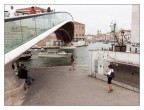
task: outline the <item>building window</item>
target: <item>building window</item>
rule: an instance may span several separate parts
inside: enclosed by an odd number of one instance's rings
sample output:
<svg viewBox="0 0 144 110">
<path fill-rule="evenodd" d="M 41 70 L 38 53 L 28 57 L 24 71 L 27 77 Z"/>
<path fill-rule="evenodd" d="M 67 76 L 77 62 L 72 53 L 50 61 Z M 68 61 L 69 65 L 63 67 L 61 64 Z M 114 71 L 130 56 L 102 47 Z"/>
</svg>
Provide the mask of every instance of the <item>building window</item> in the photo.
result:
<svg viewBox="0 0 144 110">
<path fill-rule="evenodd" d="M 78 35 L 81 36 L 81 34 Z"/>
<path fill-rule="evenodd" d="M 84 36 L 84 34 L 81 35 Z"/>
<path fill-rule="evenodd" d="M 82 26 L 82 30 L 84 30 L 84 26 Z"/>
<path fill-rule="evenodd" d="M 76 33 L 76 38 L 78 36 Z"/>
</svg>

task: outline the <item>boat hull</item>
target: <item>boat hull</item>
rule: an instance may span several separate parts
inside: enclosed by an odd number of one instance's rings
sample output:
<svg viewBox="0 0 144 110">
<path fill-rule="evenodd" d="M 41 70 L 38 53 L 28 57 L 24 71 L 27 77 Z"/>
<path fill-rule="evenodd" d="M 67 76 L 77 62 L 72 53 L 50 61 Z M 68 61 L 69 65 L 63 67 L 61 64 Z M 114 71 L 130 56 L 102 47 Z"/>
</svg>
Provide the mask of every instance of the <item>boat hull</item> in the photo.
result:
<svg viewBox="0 0 144 110">
<path fill-rule="evenodd" d="M 71 55 L 71 53 L 63 54 L 55 54 L 43 53 L 39 53 L 38 56 L 39 57 L 43 58 L 41 57 L 45 58 L 46 57 L 49 58 L 64 58 L 72 56 Z"/>
<path fill-rule="evenodd" d="M 71 50 L 78 48 L 74 46 L 70 46 L 72 47 L 60 47 L 60 49 Z"/>
<path fill-rule="evenodd" d="M 27 56 L 23 57 L 20 57 L 19 60 L 26 60 L 31 58 L 31 56 Z"/>
</svg>

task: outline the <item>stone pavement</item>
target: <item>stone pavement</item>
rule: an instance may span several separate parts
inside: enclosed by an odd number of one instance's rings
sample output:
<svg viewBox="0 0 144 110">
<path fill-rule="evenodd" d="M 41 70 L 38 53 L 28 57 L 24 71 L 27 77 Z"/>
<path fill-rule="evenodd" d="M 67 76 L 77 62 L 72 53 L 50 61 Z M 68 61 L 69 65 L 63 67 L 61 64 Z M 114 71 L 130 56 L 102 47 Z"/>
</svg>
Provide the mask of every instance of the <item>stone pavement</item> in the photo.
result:
<svg viewBox="0 0 144 110">
<path fill-rule="evenodd" d="M 38 68 L 31 68 L 30 71 L 31 75 L 36 79 L 31 85 L 23 103 L 22 104 L 23 106 L 27 106 L 31 105 L 31 106 L 35 105 L 40 106 L 57 106 L 55 105 L 65 106 L 69 105 L 70 106 L 79 106 L 77 105 L 86 106 L 91 105 L 95 106 L 100 105 L 98 106 L 107 105 L 121 105 L 136 105 L 140 105 L 140 93 L 129 90 L 116 85 L 112 85 L 114 90 L 112 93 L 108 93 L 107 90 L 107 82 L 105 82 L 89 76 L 88 73 L 88 67 L 86 66 L 77 66 L 75 71 L 69 71 L 69 67 L 58 67 Z"/>
</svg>

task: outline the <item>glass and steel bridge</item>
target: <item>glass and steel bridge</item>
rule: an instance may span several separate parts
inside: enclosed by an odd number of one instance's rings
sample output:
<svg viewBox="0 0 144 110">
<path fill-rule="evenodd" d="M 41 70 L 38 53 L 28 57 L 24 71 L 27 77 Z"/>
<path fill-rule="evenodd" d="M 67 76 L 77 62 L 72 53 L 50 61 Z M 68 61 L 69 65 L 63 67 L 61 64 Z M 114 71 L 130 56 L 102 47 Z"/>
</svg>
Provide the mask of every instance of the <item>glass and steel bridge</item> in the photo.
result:
<svg viewBox="0 0 144 110">
<path fill-rule="evenodd" d="M 5 64 L 12 60 L 12 59 L 17 57 L 23 53 L 25 51 L 30 48 L 41 40 L 48 36 L 49 34 L 54 33 L 56 34 L 57 38 L 65 42 L 66 43 L 68 43 L 72 41 L 74 36 L 74 29 L 73 18 L 71 14 L 67 12 L 52 12 L 48 13 L 40 14 L 26 15 L 13 17 L 9 18 L 5 18 L 4 29 L 4 45 L 5 61 L 6 61 Z M 12 58 L 7 58 L 8 57 L 12 57 L 12 55 L 16 56 Z M 8 62 L 7 59 L 8 59 L 10 60 Z"/>
</svg>

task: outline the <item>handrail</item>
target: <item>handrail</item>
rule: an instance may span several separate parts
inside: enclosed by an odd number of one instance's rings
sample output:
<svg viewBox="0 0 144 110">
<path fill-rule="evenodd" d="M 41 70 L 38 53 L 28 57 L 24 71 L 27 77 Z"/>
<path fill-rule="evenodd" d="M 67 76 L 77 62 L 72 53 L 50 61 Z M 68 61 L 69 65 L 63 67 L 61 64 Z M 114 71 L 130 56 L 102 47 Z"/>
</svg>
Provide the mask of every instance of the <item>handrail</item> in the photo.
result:
<svg viewBox="0 0 144 110">
<path fill-rule="evenodd" d="M 29 15 L 25 15 L 12 17 L 5 17 L 4 21 L 7 22 L 12 21 L 25 19 L 30 18 L 36 17 L 40 16 L 53 14 L 60 13 L 65 13 L 69 14 L 72 18 L 73 22 L 74 21 L 73 16 L 68 12 L 50 12 L 46 13 L 34 14 Z"/>
</svg>

